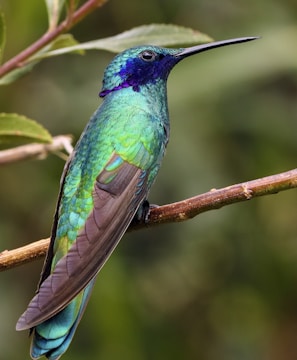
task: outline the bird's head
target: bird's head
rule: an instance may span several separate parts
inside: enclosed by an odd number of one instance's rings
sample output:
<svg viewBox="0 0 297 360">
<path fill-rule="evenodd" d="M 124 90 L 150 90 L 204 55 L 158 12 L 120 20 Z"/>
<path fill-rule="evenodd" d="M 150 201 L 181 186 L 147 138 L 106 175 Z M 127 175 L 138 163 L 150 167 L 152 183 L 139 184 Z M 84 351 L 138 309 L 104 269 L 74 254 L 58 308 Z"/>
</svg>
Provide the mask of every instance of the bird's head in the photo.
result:
<svg viewBox="0 0 297 360">
<path fill-rule="evenodd" d="M 104 73 L 103 86 L 99 96 L 103 97 L 110 93 L 124 88 L 131 87 L 135 91 L 139 91 L 142 85 L 153 84 L 160 80 L 166 81 L 170 71 L 177 63 L 186 57 L 214 48 L 223 46 L 257 39 L 257 37 L 245 37 L 208 43 L 187 48 L 173 49 L 147 45 L 134 47 L 126 50 L 115 57 L 107 67 Z"/>
</svg>

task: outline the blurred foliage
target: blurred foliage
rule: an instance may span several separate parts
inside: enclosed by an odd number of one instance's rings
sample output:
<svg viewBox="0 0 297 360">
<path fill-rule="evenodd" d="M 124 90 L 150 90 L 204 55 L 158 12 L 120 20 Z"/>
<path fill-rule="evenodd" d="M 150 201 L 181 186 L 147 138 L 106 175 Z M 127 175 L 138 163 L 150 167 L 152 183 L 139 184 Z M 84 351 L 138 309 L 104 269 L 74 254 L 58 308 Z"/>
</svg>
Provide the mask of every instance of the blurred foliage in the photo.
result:
<svg viewBox="0 0 297 360">
<path fill-rule="evenodd" d="M 145 360 L 149 359 L 252 360 L 292 360 L 297 358 L 297 250 L 296 191 L 291 191 L 224 208 L 218 211 L 206 213 L 187 223 L 168 225 L 127 235 L 100 274 L 94 293 L 72 344 L 63 359 Z M 161 204 L 177 200 L 215 188 L 296 168 L 297 140 L 297 45 L 297 3 L 290 0 L 253 0 L 249 2 L 230 0 L 210 1 L 204 0 L 153 0 L 145 2 L 112 0 L 72 30 L 75 38 L 81 41 L 112 35 L 145 23 L 173 23 L 198 29 L 217 39 L 242 36 L 262 35 L 262 40 L 215 50 L 188 59 L 174 70 L 170 77 L 168 86 L 172 131 L 166 158 L 150 197 L 151 202 Z M 100 104 L 96 94 L 100 91 L 103 70 L 113 55 L 101 52 L 90 52 L 82 57 L 68 55 L 46 60 L 27 76 L 0 90 L 0 111 L 21 113 L 42 123 L 52 134 L 73 133 L 77 139 L 92 112 Z M 43 161 L 31 161 L 1 167 L 0 216 L 1 249 L 13 248 L 49 235 L 63 163 L 62 159 L 52 156 Z M 1 313 L 0 336 L 1 359 L 29 359 L 29 342 L 27 336 L 14 330 L 16 321 L 26 306 L 36 287 L 42 263 L 38 262 L 1 274 Z M 2 0 L 1 7 L 6 16 L 7 34 L 6 57 L 10 57 L 38 38 L 46 29 L 47 11 L 38 0 Z"/>
<path fill-rule="evenodd" d="M 12 114 L 0 113 L 0 149 L 4 147 L 9 145 L 9 147 L 19 145 L 36 142 L 45 143 L 52 143 L 52 138 L 46 129 L 36 122 L 23 116 L 16 114 Z"/>
</svg>

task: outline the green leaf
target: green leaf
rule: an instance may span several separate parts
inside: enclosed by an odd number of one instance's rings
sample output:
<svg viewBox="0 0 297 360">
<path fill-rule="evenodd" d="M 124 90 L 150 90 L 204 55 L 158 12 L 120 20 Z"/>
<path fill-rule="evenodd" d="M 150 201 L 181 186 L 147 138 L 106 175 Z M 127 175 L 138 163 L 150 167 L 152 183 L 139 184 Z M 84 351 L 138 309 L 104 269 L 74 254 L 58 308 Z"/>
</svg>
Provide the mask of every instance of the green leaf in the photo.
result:
<svg viewBox="0 0 297 360">
<path fill-rule="evenodd" d="M 42 55 L 44 57 L 56 56 L 79 50 L 89 50 L 93 49 L 110 51 L 115 53 L 120 52 L 130 47 L 142 44 L 148 44 L 162 46 L 188 46 L 194 44 L 206 43 L 213 40 L 207 35 L 192 29 L 174 25 L 160 24 L 153 24 L 151 25 L 146 25 L 134 28 L 112 37 L 92 41 L 73 46 L 62 48 L 58 50 L 50 51 Z"/>
<path fill-rule="evenodd" d="M 15 81 L 19 78 L 23 76 L 32 70 L 32 69 L 37 62 L 37 61 L 11 71 L 7 74 L 0 78 L 0 85 L 7 85 Z"/>
<path fill-rule="evenodd" d="M 63 34 L 58 37 L 52 42 L 46 46 L 28 60 L 28 62 L 21 67 L 14 70 L 4 76 L 0 80 L 0 85 L 7 85 L 15 81 L 19 78 L 23 76 L 32 70 L 35 65 L 42 59 L 46 57 L 47 51 L 54 51 L 61 48 L 71 46 L 78 44 L 74 37 L 70 34 Z M 81 54 L 84 52 L 81 50 L 76 50 L 77 53 Z"/>
<path fill-rule="evenodd" d="M 207 35 L 192 29 L 174 25 L 160 24 L 152 24 L 138 27 L 129 30 L 115 36 L 79 44 L 71 34 L 67 34 L 61 35 L 50 44 L 46 46 L 28 60 L 28 62 L 21 68 L 15 70 L 0 79 L 0 85 L 4 85 L 9 84 L 30 71 L 41 59 L 73 52 L 82 54 L 84 50 L 89 50 L 93 49 L 110 51 L 116 53 L 124 50 L 130 47 L 142 44 L 149 44 L 163 46 L 175 46 L 175 47 L 206 43 L 213 40 Z"/>
<path fill-rule="evenodd" d="M 7 145 L 12 146 L 20 145 L 28 143 L 36 142 L 41 143 L 52 143 L 52 138 L 48 131 L 41 125 L 35 121 L 21 115 L 10 113 L 0 113 L 0 144 L 3 149 L 3 146 L 7 147 Z"/>
<path fill-rule="evenodd" d="M 62 48 L 67 47 L 78 45 L 79 45 L 79 43 L 74 37 L 72 34 L 64 34 L 60 35 L 52 42 L 46 47 L 45 47 L 41 50 L 44 51 L 44 52 L 57 50 Z M 78 50 L 77 53 L 81 54 L 85 53 L 82 50 Z"/>
<path fill-rule="evenodd" d="M 0 63 L 1 63 L 4 51 L 4 49 L 6 41 L 6 28 L 4 15 L 0 10 Z"/>
<path fill-rule="evenodd" d="M 65 3 L 65 0 L 45 0 L 46 5 L 48 14 L 49 30 L 52 30 L 57 26 L 61 12 Z"/>
<path fill-rule="evenodd" d="M 30 61 L 40 60 L 49 57 L 47 52 L 52 52 L 62 50 L 66 48 L 74 47 L 79 45 L 78 41 L 74 38 L 72 34 L 63 34 L 58 37 L 51 43 L 45 47 L 40 51 L 31 57 L 29 60 Z M 85 52 L 81 49 L 76 49 L 71 52 L 76 53 L 81 55 Z"/>
</svg>

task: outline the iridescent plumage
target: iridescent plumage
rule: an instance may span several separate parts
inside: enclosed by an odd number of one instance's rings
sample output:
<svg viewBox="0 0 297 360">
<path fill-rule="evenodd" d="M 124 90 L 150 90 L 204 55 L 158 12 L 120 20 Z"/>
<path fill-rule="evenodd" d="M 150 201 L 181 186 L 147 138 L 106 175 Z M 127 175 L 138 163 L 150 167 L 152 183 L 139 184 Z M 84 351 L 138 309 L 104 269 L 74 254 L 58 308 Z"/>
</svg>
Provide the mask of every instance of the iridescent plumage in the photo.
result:
<svg viewBox="0 0 297 360">
<path fill-rule="evenodd" d="M 102 90 L 100 94 L 104 101 L 91 118 L 67 163 L 63 173 L 50 244 L 37 293 L 17 323 L 17 330 L 31 329 L 32 335 L 31 357 L 36 359 L 43 355 L 52 360 L 57 360 L 68 348 L 91 293 L 96 276 L 120 240 L 136 213 L 144 202 L 158 172 L 169 137 L 169 121 L 167 105 L 166 83 L 170 70 L 182 59 L 190 55 L 215 47 L 252 40 L 255 38 L 242 38 L 202 45 L 186 49 L 168 49 L 151 46 L 142 46 L 129 49 L 115 57 L 105 71 Z"/>
</svg>

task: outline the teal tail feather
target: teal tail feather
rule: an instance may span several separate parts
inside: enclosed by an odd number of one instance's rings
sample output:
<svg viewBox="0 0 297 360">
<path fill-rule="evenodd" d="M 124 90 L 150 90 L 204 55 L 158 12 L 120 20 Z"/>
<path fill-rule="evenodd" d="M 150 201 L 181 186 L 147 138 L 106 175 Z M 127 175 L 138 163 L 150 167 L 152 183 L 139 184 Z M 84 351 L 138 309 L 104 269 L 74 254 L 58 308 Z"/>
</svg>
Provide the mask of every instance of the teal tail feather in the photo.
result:
<svg viewBox="0 0 297 360">
<path fill-rule="evenodd" d="M 50 360 L 58 360 L 62 354 L 66 351 L 70 344 L 87 304 L 95 282 L 94 278 L 83 291 L 69 303 L 69 305 L 51 318 L 33 328 L 33 335 L 31 347 L 31 355 L 32 359 L 37 359 L 44 355 Z"/>
</svg>

